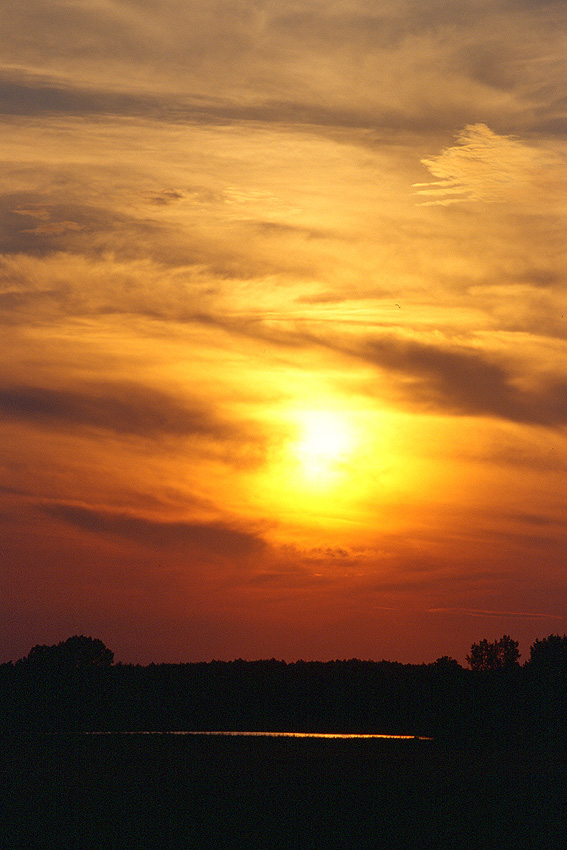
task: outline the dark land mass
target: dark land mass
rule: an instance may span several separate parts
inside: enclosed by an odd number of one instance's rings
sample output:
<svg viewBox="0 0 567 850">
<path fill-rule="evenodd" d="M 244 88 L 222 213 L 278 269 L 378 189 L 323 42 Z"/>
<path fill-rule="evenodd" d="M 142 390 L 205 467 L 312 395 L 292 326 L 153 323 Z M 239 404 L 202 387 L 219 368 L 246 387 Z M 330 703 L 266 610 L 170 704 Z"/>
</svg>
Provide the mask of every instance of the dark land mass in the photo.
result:
<svg viewBox="0 0 567 850">
<path fill-rule="evenodd" d="M 30 849 L 97 850 L 220 848 L 298 850 L 369 850 L 373 848 L 427 848 L 504 850 L 528 848 L 552 850 L 564 846 L 567 823 L 564 792 L 567 768 L 563 753 L 446 747 L 435 742 L 332 739 L 202 737 L 171 735 L 34 735 L 0 735 L 4 824 L 0 840 L 2 850 Z"/>
<path fill-rule="evenodd" d="M 112 653 L 99 641 L 77 637 L 55 647 L 35 647 L 25 660 L 0 666 L 1 850 L 189 848 L 364 850 L 368 848 L 463 848 L 555 850 L 564 845 L 567 823 L 567 638 L 551 638 L 534 649 L 530 663 L 494 666 L 486 643 L 479 644 L 479 669 L 464 670 L 453 658 L 420 665 L 352 660 L 329 662 L 238 661 L 146 666 L 113 664 Z M 398 734 L 429 737 L 433 740 L 334 739 L 189 736 L 169 733 L 200 730 Z"/>
<path fill-rule="evenodd" d="M 450 659 L 440 659 L 432 664 L 406 665 L 397 662 L 345 661 L 321 662 L 245 661 L 148 665 L 98 665 L 56 654 L 34 653 L 16 664 L 0 665 L 0 732 L 115 732 L 204 730 L 287 731 L 393 734 L 424 736 L 459 745 L 521 746 L 533 742 L 562 747 L 567 741 L 567 664 L 516 665 L 509 668 L 477 671 L 464 669 Z"/>
</svg>

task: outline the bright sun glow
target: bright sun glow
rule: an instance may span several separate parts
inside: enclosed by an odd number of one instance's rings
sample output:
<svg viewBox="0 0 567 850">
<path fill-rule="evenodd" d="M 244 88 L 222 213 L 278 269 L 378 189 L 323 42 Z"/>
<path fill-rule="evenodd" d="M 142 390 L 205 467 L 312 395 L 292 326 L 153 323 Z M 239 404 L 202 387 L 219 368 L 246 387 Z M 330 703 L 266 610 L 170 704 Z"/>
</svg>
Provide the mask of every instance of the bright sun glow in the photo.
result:
<svg viewBox="0 0 567 850">
<path fill-rule="evenodd" d="M 266 463 L 254 469 L 253 487 L 247 477 L 248 492 L 253 510 L 261 509 L 276 520 L 270 534 L 274 540 L 286 542 L 290 536 L 308 546 L 325 546 L 331 532 L 338 545 L 359 545 L 366 535 L 373 541 L 378 525 L 390 533 L 399 528 L 405 528 L 414 506 L 423 498 L 423 482 L 428 481 L 427 492 L 439 487 L 432 462 L 428 458 L 408 457 L 406 446 L 418 443 L 414 422 L 385 410 L 370 410 L 354 403 L 341 405 L 342 398 L 320 400 L 308 408 L 303 397 L 294 405 L 272 411 L 266 423 L 266 432 L 274 432 L 273 450 L 266 458 Z M 420 433 L 433 437 L 437 432 L 425 423 L 420 422 Z M 445 489 L 450 477 L 444 469 Z M 400 502 L 405 506 L 403 512 L 398 509 Z"/>
<path fill-rule="evenodd" d="M 327 483 L 339 474 L 353 449 L 354 435 L 346 416 L 336 411 L 306 411 L 299 416 L 299 437 L 293 448 L 300 466 L 300 471 L 303 477 L 313 483 Z"/>
</svg>

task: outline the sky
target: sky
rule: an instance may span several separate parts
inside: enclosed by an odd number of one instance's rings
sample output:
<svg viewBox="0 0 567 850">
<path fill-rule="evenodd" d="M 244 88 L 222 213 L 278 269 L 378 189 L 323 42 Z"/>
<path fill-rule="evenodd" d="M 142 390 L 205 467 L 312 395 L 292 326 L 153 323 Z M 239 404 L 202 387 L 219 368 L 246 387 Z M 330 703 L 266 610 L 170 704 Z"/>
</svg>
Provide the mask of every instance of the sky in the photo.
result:
<svg viewBox="0 0 567 850">
<path fill-rule="evenodd" d="M 563 0 L 92 0 L 0 0 L 0 534 L 0 661 L 20 659 L 35 644 L 56 643 L 76 633 L 101 638 L 121 662 L 357 658 L 423 663 L 448 654 L 463 663 L 472 642 L 511 634 L 525 659 L 535 638 L 567 631 L 567 251 L 567 10 Z"/>
</svg>

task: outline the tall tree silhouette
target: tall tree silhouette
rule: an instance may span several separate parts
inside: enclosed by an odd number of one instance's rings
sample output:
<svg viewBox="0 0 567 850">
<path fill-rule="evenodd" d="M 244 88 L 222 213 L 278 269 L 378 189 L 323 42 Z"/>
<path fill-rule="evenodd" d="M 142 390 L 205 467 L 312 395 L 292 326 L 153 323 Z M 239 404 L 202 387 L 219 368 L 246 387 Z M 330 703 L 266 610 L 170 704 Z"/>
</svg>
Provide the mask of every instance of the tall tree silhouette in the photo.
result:
<svg viewBox="0 0 567 850">
<path fill-rule="evenodd" d="M 529 664 L 535 666 L 559 666 L 563 668 L 567 668 L 567 635 L 552 634 L 542 639 L 536 639 L 530 650 L 530 655 Z"/>
<path fill-rule="evenodd" d="M 510 636 L 506 635 L 499 639 L 492 642 L 484 639 L 478 643 L 472 643 L 470 654 L 466 656 L 466 660 L 473 671 L 485 671 L 501 669 L 509 669 L 518 665 L 520 654 L 518 649 L 519 645 L 518 641 L 513 640 Z"/>
</svg>

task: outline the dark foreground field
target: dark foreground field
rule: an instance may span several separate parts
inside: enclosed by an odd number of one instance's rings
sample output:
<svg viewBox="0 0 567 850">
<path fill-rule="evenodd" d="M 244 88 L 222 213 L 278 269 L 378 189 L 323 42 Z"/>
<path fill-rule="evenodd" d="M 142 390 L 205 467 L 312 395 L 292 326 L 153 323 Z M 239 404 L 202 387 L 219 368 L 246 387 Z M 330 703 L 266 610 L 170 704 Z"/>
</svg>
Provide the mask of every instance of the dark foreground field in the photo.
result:
<svg viewBox="0 0 567 850">
<path fill-rule="evenodd" d="M 567 828 L 565 785 L 567 770 L 563 752 L 505 752 L 449 749 L 423 741 L 343 740 L 116 735 L 106 736 L 66 735 L 42 736 L 0 736 L 3 824 L 0 833 L 0 850 L 92 850 L 143 848 L 237 848 L 327 849 L 362 850 L 366 848 L 486 848 L 490 850 L 563 847 Z"/>
</svg>

